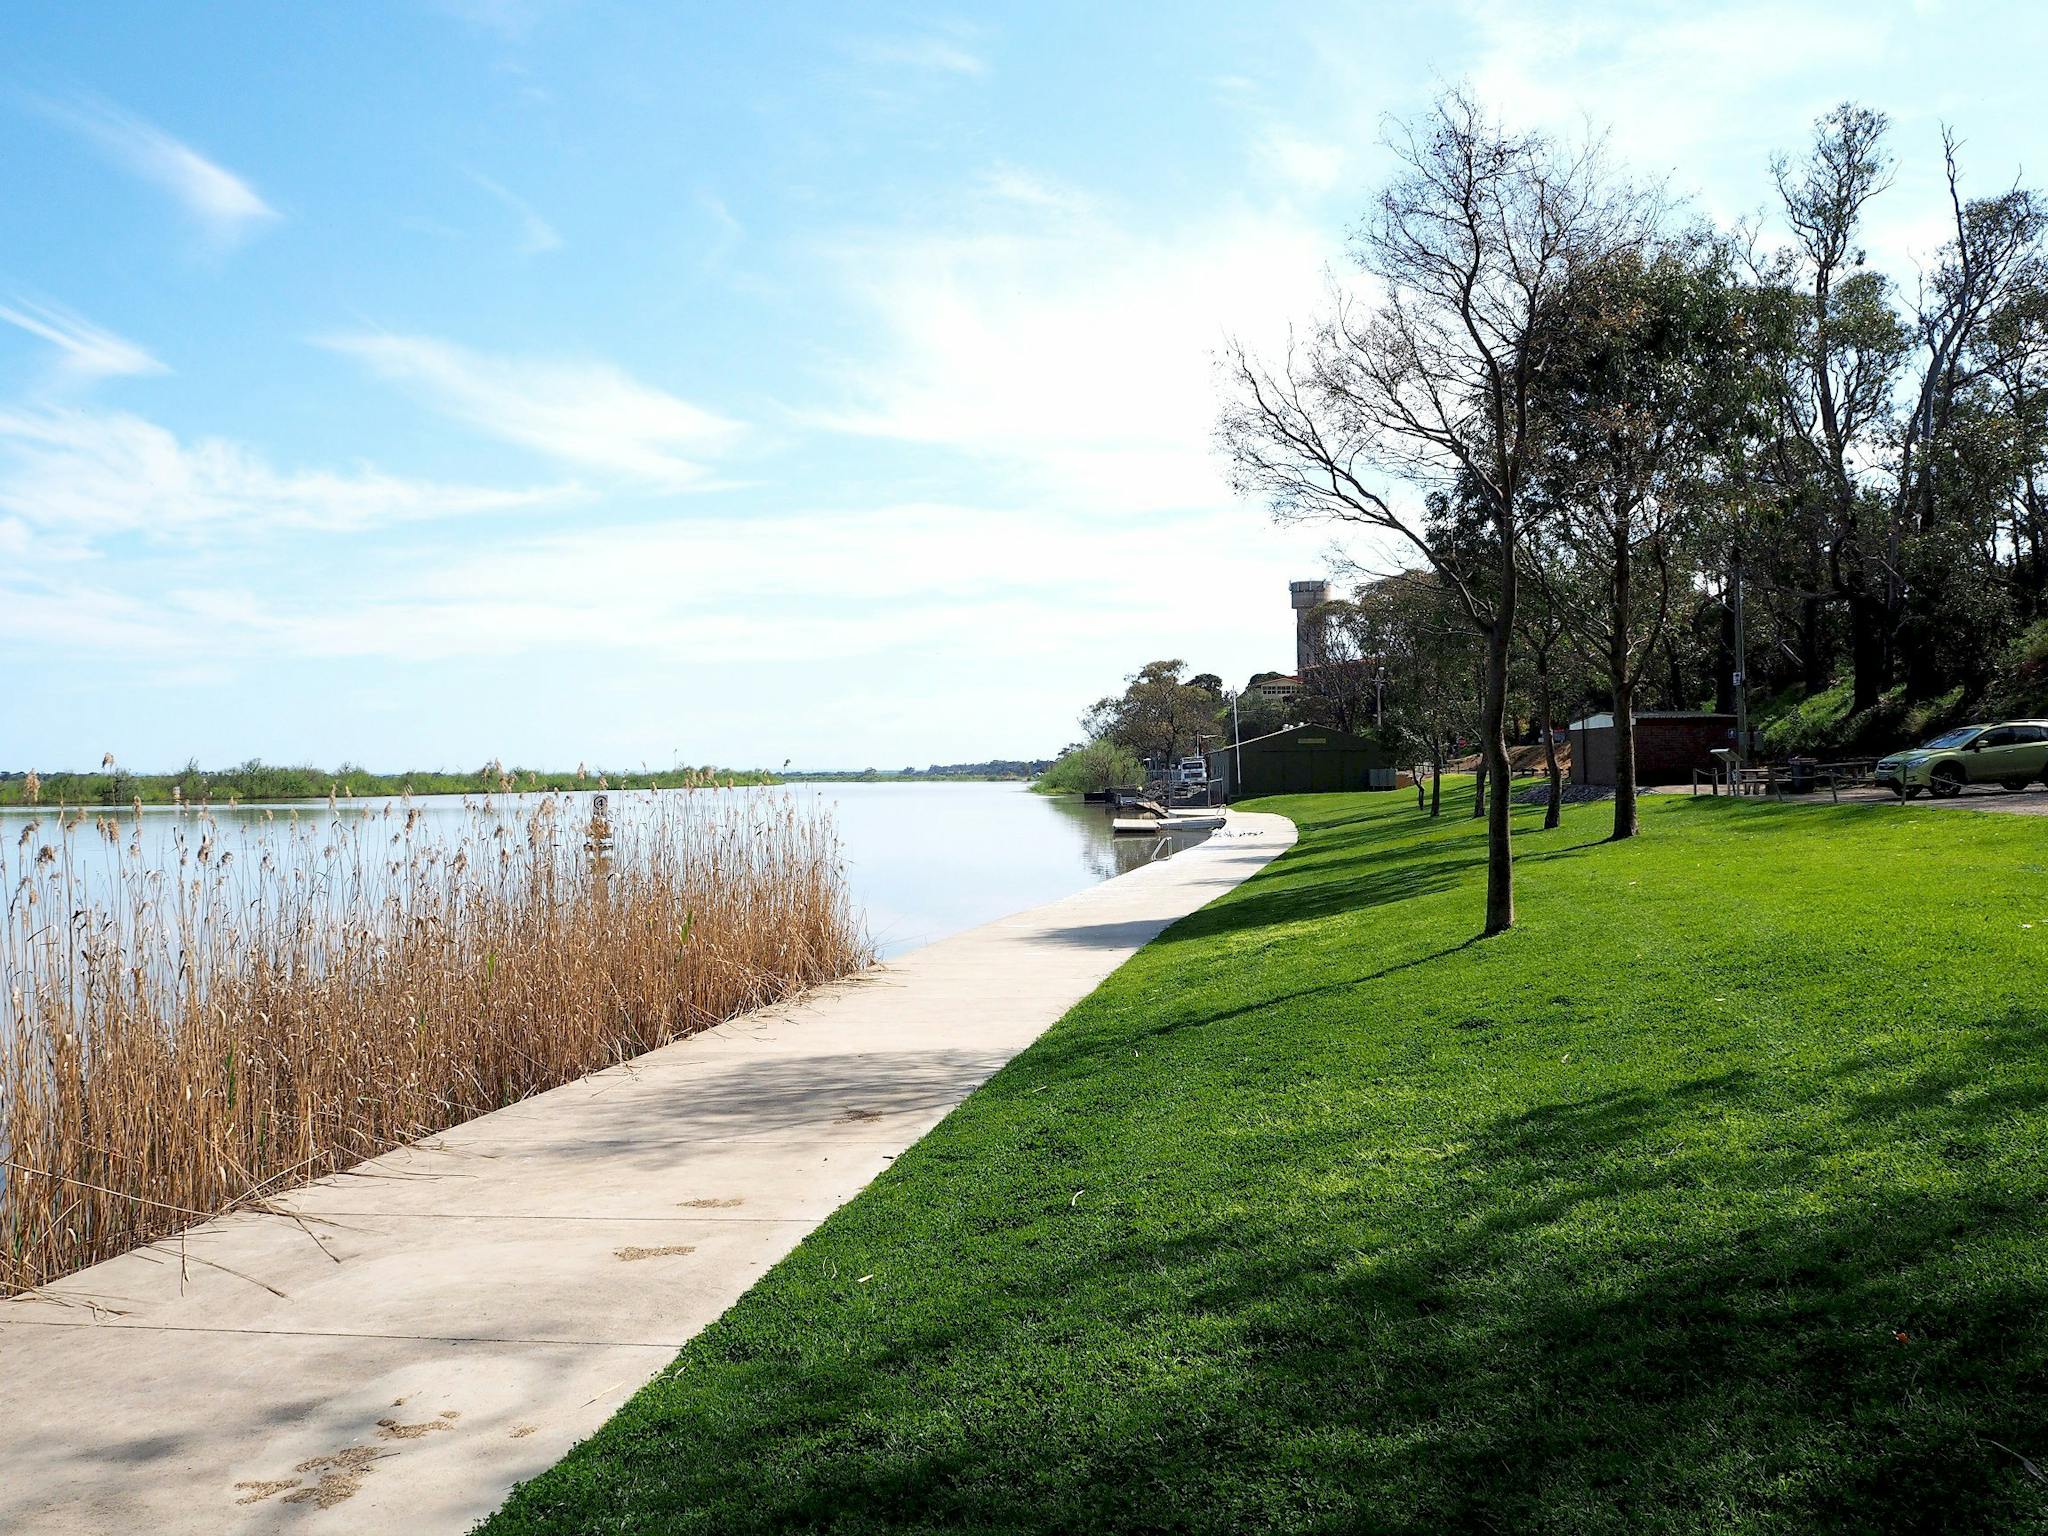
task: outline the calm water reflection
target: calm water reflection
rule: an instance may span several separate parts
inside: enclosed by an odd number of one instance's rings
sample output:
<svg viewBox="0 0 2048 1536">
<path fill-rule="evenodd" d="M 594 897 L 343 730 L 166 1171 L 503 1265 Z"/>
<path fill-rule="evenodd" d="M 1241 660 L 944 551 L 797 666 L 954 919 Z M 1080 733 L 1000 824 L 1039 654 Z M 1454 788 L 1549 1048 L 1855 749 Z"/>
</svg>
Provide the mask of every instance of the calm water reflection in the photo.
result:
<svg viewBox="0 0 2048 1536">
<path fill-rule="evenodd" d="M 883 954 L 890 955 L 1069 894 L 1202 840 L 1206 834 L 1177 834 L 1171 839 L 1113 837 L 1103 806 L 1038 795 L 1015 783 L 858 783 L 791 786 L 791 792 L 813 794 L 832 806 L 845 851 L 850 885 Z"/>
</svg>

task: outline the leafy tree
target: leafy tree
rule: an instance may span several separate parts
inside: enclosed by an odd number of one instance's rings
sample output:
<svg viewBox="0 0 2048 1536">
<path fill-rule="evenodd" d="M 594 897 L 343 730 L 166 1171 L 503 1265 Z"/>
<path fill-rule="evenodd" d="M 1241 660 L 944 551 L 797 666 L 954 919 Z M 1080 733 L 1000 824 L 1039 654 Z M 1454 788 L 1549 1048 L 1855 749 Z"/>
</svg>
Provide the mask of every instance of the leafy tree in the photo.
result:
<svg viewBox="0 0 2048 1536">
<path fill-rule="evenodd" d="M 1612 837 L 1624 840 L 1637 832 L 1634 720 L 1637 688 L 1665 643 L 1674 603 L 1693 584 L 1695 555 L 1720 488 L 1711 474 L 1712 454 L 1740 425 L 1753 371 L 1743 366 L 1747 314 L 1721 247 L 1701 234 L 1622 251 L 1588 267 L 1565 298 L 1570 337 L 1540 385 L 1551 429 L 1536 460 L 1535 497 L 1550 532 L 1534 571 L 1550 612 L 1603 671 L 1613 710 L 1616 772 Z"/>
<path fill-rule="evenodd" d="M 1248 688 L 1227 697 L 1218 717 L 1219 729 L 1227 740 L 1246 741 L 1280 730 L 1294 722 L 1294 712 L 1286 702 Z"/>
<path fill-rule="evenodd" d="M 1169 763 L 1197 751 L 1203 740 L 1217 736 L 1216 720 L 1220 699 L 1217 691 L 1184 678 L 1186 663 L 1176 659 L 1150 662 L 1126 679 L 1124 692 L 1098 700 L 1080 719 L 1090 740 L 1108 740 L 1145 759 Z M 1214 675 L 1202 674 L 1205 683 Z"/>
<path fill-rule="evenodd" d="M 1476 728 L 1481 703 L 1473 684 L 1479 645 L 1450 593 L 1430 570 L 1403 571 L 1362 586 L 1351 606 L 1357 622 L 1384 663 L 1386 672 L 1383 711 L 1386 728 L 1431 769 L 1429 815 L 1441 814 L 1441 775 L 1459 740 Z"/>
</svg>

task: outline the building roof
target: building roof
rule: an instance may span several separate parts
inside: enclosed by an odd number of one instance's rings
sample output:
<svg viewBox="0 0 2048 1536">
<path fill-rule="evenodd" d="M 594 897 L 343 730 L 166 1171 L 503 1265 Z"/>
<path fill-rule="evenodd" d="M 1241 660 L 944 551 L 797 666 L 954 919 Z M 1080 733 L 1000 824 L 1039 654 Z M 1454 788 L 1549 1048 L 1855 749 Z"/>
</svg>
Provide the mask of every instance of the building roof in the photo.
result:
<svg viewBox="0 0 2048 1536">
<path fill-rule="evenodd" d="M 1314 742 L 1304 742 L 1303 745 L 1328 745 L 1343 748 L 1361 748 L 1379 750 L 1378 743 L 1346 732 L 1309 723 L 1298 723 L 1264 735 L 1212 749 L 1204 756 L 1228 755 L 1235 747 L 1248 747 L 1276 742 L 1282 738 L 1295 736 L 1305 732 L 1313 732 L 1319 739 Z"/>
<path fill-rule="evenodd" d="M 1659 720 L 1733 721 L 1735 717 L 1731 714 L 1712 711 L 1635 711 L 1633 717 L 1635 721 Z M 1585 717 L 1570 724 L 1570 730 L 1588 730 L 1611 729 L 1614 723 L 1612 712 L 1607 712 Z"/>
</svg>

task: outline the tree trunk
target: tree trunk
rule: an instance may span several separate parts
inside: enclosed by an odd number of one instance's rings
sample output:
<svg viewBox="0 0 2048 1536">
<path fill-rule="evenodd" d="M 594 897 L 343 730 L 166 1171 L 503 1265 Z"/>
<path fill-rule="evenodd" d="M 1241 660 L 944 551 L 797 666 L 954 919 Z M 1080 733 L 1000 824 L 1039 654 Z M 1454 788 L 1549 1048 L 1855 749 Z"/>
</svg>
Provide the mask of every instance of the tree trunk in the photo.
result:
<svg viewBox="0 0 2048 1536">
<path fill-rule="evenodd" d="M 1499 606 L 1488 640 L 1483 722 L 1485 763 L 1495 787 L 1488 811 L 1488 883 L 1484 934 L 1490 936 L 1512 928 L 1514 920 L 1510 818 L 1509 767 L 1505 735 L 1510 645 L 1513 628 L 1517 577 L 1511 528 L 1503 542 L 1506 551 L 1501 568 Z"/>
<path fill-rule="evenodd" d="M 1887 683 L 1883 606 L 1879 601 L 1865 594 L 1851 593 L 1849 600 L 1853 678 L 1852 708 L 1858 712 L 1874 707 L 1880 700 Z"/>
<path fill-rule="evenodd" d="M 1803 684 L 1809 694 L 1825 691 L 1829 683 L 1829 662 L 1823 626 L 1823 599 L 1816 596 L 1803 596 L 1799 606 L 1799 629 Z"/>
<path fill-rule="evenodd" d="M 1624 840 L 1636 835 L 1637 821 L 1630 629 L 1632 594 L 1632 553 L 1627 522 L 1618 518 L 1615 525 L 1610 595 L 1608 664 L 1613 703 L 1615 789 L 1612 840 Z"/>
<path fill-rule="evenodd" d="M 1432 758 L 1429 815 L 1433 818 L 1440 817 L 1441 810 L 1442 758 L 1440 753 Z"/>
<path fill-rule="evenodd" d="M 1489 770 L 1491 766 L 1490 757 L 1483 754 L 1475 774 L 1475 793 L 1472 815 L 1473 819 L 1483 819 L 1486 815 Z"/>
<path fill-rule="evenodd" d="M 1623 679 L 1617 679 L 1615 686 L 1614 724 L 1615 794 L 1612 840 L 1625 840 L 1636 835 L 1638 828 L 1635 738 L 1633 712 L 1633 688 Z"/>
<path fill-rule="evenodd" d="M 1561 793 L 1562 779 L 1556 753 L 1552 723 L 1553 710 L 1547 651 L 1538 653 L 1536 664 L 1538 687 L 1539 728 L 1542 734 L 1548 783 L 1544 828 L 1548 830 L 1558 827 L 1561 821 Z"/>
</svg>

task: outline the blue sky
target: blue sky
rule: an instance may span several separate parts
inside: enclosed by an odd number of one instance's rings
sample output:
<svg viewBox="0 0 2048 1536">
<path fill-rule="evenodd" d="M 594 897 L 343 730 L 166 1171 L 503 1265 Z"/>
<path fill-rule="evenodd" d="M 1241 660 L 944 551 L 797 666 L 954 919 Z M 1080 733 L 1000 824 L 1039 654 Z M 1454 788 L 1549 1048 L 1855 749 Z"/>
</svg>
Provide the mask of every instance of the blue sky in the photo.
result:
<svg viewBox="0 0 2048 1536">
<path fill-rule="evenodd" d="M 1311 309 L 1382 166 L 1378 123 L 1462 78 L 1515 123 L 1610 126 L 1619 154 L 1726 219 L 1762 206 L 1771 151 L 1798 148 L 1814 115 L 1847 96 L 1892 113 L 1902 173 L 1879 205 L 1871 248 L 1902 275 L 1940 239 L 1938 123 L 1956 123 L 1974 187 L 2048 174 L 2035 77 L 2048 32 L 2039 5 L 1069 5 L 916 9 L 508 0 L 357 0 L 334 6 L 12 0 L 0 34 L 0 765 L 356 760 L 377 768 L 523 763 L 895 765 L 1056 751 L 1085 703 L 1146 660 L 1173 654 L 1234 680 L 1290 657 L 1286 580 L 1319 570 L 1328 535 L 1278 529 L 1227 495 L 1210 444 L 1213 352 L 1227 332 L 1270 341 Z"/>
</svg>

